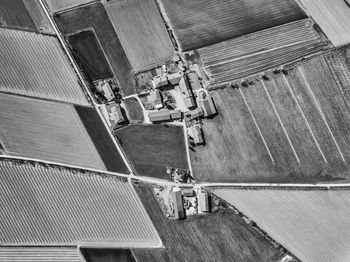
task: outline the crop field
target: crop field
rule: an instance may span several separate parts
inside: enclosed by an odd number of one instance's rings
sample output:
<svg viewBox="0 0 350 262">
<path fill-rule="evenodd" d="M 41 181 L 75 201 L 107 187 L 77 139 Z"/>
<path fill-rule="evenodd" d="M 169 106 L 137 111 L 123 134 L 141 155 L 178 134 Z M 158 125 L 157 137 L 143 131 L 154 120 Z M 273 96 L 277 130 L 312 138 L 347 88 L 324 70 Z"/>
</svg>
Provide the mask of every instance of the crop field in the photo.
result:
<svg viewBox="0 0 350 262">
<path fill-rule="evenodd" d="M 20 29 L 23 29 L 31 31 L 36 31 L 36 27 L 23 1 L 24 0 L 1 0 L 0 3 L 0 26 L 4 27 Z"/>
<path fill-rule="evenodd" d="M 168 19 L 173 29 L 178 42 L 183 51 L 187 51 L 200 48 L 233 38 L 290 22 L 301 19 L 306 18 L 305 14 L 294 0 L 267 0 L 263 1 L 257 0 L 198 0 L 187 1 L 159 0 L 161 4 L 161 8 L 165 15 Z"/>
<path fill-rule="evenodd" d="M 342 71 L 338 71 L 338 76 L 344 82 L 336 81 L 328 64 L 334 63 L 328 57 L 322 55 L 303 62 L 285 70 L 285 74 L 281 73 L 267 75 L 264 80 L 251 80 L 247 87 L 234 88 L 228 88 L 211 92 L 219 112 L 218 116 L 213 119 L 203 121 L 203 128 L 206 141 L 205 147 L 196 147 L 195 152 L 190 151 L 192 166 L 195 178 L 202 181 L 246 182 L 297 182 L 301 183 L 320 182 L 342 182 L 350 180 L 349 172 L 350 164 L 350 120 L 349 101 L 344 94 L 349 94 L 349 79 Z M 346 65 L 338 61 L 338 65 L 346 69 Z M 338 70 L 334 65 L 332 70 Z"/>
<path fill-rule="evenodd" d="M 325 0 L 299 0 L 304 7 L 305 7 L 306 11 L 314 20 L 320 27 L 334 45 L 337 46 L 345 44 L 350 42 L 350 8 L 344 0 L 331 0 L 333 1 Z"/>
<path fill-rule="evenodd" d="M 41 5 L 40 5 L 39 1 L 27 0 L 22 0 L 26 7 L 30 16 L 36 27 L 38 32 L 43 33 L 51 34 L 55 34 L 55 32 Z M 17 10 L 13 13 L 18 14 L 18 10 Z"/>
<path fill-rule="evenodd" d="M 68 9 L 81 5 L 96 1 L 97 0 L 58 0 L 60 1 L 54 0 L 45 0 L 46 3 L 52 13 L 54 13 Z"/>
<path fill-rule="evenodd" d="M 272 244 L 260 235 L 256 230 L 249 226 L 238 216 L 231 210 L 224 210 L 214 214 L 190 217 L 183 221 L 166 219 L 163 214 L 150 189 L 144 185 L 138 185 L 136 189 L 163 242 L 165 249 L 155 250 L 131 250 L 138 261 L 190 261 L 213 261 L 213 257 L 217 261 L 274 261 L 282 254 L 280 250 L 275 248 Z"/>
<path fill-rule="evenodd" d="M 174 54 L 174 50 L 167 31 L 156 4 L 154 0 L 120 0 L 116 1 L 111 1 L 105 5 L 108 14 L 133 68 L 136 71 L 144 71 L 155 67 L 160 66 L 170 60 Z"/>
<path fill-rule="evenodd" d="M 349 251 L 350 247 L 350 223 L 349 219 L 350 213 L 350 190 L 346 189 L 338 190 L 285 190 L 263 189 L 233 189 L 213 188 L 212 192 L 235 207 L 286 248 L 302 261 L 309 262 L 315 261 L 324 262 L 334 261 L 335 262 L 348 261 L 350 257 Z"/>
<path fill-rule="evenodd" d="M 130 77 L 130 73 L 132 69 L 121 43 L 116 33 L 105 9 L 101 3 L 94 3 L 57 14 L 54 18 L 60 30 L 64 35 L 77 33 L 79 31 L 93 28 L 105 54 L 125 96 L 130 95 L 134 93 L 134 88 Z"/>
<path fill-rule="evenodd" d="M 99 43 L 93 30 L 86 30 L 73 35 L 69 35 L 67 38 L 70 45 L 71 45 L 74 57 L 78 64 L 82 67 L 88 78 L 92 81 L 103 79 L 112 78 L 113 74 L 108 63 Z"/>
<path fill-rule="evenodd" d="M 33 32 L 27 32 L 2 28 L 0 32 L 0 91 L 4 92 L 68 102 L 79 104 L 88 104 L 88 102 L 76 75 L 58 41 L 55 37 L 37 34 Z"/>
<path fill-rule="evenodd" d="M 182 126 L 166 125 L 132 125 L 115 131 L 115 134 L 127 157 L 135 168 L 137 175 L 168 179 L 168 175 L 166 173 L 166 167 L 169 166 L 177 168 L 188 169 L 188 164 L 186 154 L 186 148 L 184 138 L 184 132 Z"/>
<path fill-rule="evenodd" d="M 278 67 L 282 65 L 320 51 L 328 46 L 327 42 L 313 29 L 313 23 L 308 19 L 304 19 L 243 36 L 239 37 L 206 47 L 197 50 L 211 80 L 211 85 L 220 84 L 251 75 L 256 74 L 268 69 Z"/>
<path fill-rule="evenodd" d="M 132 97 L 125 100 L 124 101 L 127 111 L 131 120 L 143 122 L 144 120 L 144 116 L 142 108 L 140 104 L 136 98 L 135 98 Z"/>
<path fill-rule="evenodd" d="M 113 142 L 95 108 L 91 107 L 81 106 L 75 106 L 76 111 L 79 116 L 81 121 L 94 144 L 95 147 L 102 159 L 108 171 L 111 171 L 121 173 L 128 173 L 128 169 Z"/>
<path fill-rule="evenodd" d="M 107 170 L 100 156 L 87 132 L 73 106 L 66 104 L 22 97 L 4 94 L 0 94 L 0 139 L 6 153 L 10 155 L 34 158 L 79 166 Z"/>
<path fill-rule="evenodd" d="M 134 262 L 136 261 L 132 253 L 129 249 L 116 249 L 86 248 L 81 248 L 81 251 L 86 261 L 87 262 Z"/>
</svg>

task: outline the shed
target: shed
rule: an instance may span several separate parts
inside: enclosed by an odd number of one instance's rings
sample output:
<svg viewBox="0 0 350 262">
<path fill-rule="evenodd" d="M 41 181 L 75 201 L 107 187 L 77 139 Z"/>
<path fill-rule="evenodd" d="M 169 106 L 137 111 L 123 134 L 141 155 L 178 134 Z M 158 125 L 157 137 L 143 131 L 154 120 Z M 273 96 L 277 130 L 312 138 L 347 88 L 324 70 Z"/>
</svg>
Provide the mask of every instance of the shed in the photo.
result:
<svg viewBox="0 0 350 262">
<path fill-rule="evenodd" d="M 175 110 L 171 110 L 170 113 L 171 119 L 175 120 L 177 119 L 181 119 L 182 115 L 181 110 L 177 109 Z"/>
<path fill-rule="evenodd" d="M 209 212 L 209 198 L 207 193 L 205 192 L 199 191 L 197 195 L 198 201 L 198 210 L 201 212 Z"/>
<path fill-rule="evenodd" d="M 148 113 L 149 120 L 152 122 L 156 122 L 169 121 L 171 119 L 170 116 L 170 111 L 168 110 L 163 110 L 161 111 L 152 111 Z"/>
<path fill-rule="evenodd" d="M 182 194 L 180 190 L 179 191 L 175 191 L 171 193 L 172 198 L 174 206 L 174 218 L 177 219 L 183 219 L 186 217 L 184 208 L 183 203 Z"/>
</svg>

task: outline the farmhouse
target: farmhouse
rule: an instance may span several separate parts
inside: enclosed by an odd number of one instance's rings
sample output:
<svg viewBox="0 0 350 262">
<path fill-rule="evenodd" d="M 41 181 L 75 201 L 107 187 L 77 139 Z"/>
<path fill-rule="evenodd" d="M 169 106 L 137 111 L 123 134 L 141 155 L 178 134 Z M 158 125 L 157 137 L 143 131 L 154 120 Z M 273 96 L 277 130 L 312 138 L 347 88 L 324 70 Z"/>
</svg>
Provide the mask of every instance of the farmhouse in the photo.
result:
<svg viewBox="0 0 350 262">
<path fill-rule="evenodd" d="M 108 112 L 109 118 L 109 120 L 113 122 L 115 124 L 121 125 L 125 123 L 126 121 L 123 114 L 121 110 L 121 106 L 115 102 L 110 102 L 106 107 Z"/>
<path fill-rule="evenodd" d="M 158 122 L 167 121 L 171 120 L 170 110 L 162 110 L 160 111 L 152 111 L 148 113 L 149 120 L 152 122 Z"/>
</svg>

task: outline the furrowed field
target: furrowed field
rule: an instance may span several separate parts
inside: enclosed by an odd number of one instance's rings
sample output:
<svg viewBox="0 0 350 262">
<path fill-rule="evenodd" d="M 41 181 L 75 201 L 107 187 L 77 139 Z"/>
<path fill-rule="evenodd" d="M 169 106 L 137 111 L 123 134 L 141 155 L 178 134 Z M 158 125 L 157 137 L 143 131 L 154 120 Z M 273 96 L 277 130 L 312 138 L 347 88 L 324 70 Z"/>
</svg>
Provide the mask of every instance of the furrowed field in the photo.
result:
<svg viewBox="0 0 350 262">
<path fill-rule="evenodd" d="M 294 0 L 268 0 L 264 1 L 256 0 L 197 0 L 187 1 L 159 0 L 161 8 L 171 25 L 182 50 L 187 51 L 207 46 L 235 37 L 247 34 L 301 19 L 307 17 Z"/>
<path fill-rule="evenodd" d="M 344 75 L 344 71 L 337 71 L 343 82 L 335 81 L 331 71 L 327 63 L 334 64 L 327 54 L 303 62 L 276 74 L 269 74 L 263 79 L 251 79 L 246 87 L 228 88 L 211 92 L 219 112 L 218 116 L 213 119 L 203 120 L 203 128 L 207 144 L 203 147 L 196 147 L 194 152 L 190 150 L 193 172 L 196 179 L 204 181 L 250 182 L 298 182 L 302 183 L 315 182 L 342 182 L 350 180 L 348 173 L 350 160 L 350 114 L 347 97 L 343 95 L 349 93 L 349 79 Z M 348 68 L 344 65 L 338 60 L 338 67 Z M 331 66 L 333 71 L 338 69 Z"/>
<path fill-rule="evenodd" d="M 174 53 L 173 47 L 163 21 L 161 17 L 156 4 L 154 0 L 120 0 L 116 1 L 111 1 L 105 5 L 108 14 L 133 68 L 136 71 L 144 71 L 161 65 L 171 59 Z"/>
<path fill-rule="evenodd" d="M 256 189 L 210 188 L 212 192 L 235 207 L 266 232 L 268 232 L 270 236 L 281 244 L 302 261 L 309 262 L 317 261 L 322 262 L 337 262 L 348 261 L 350 258 L 349 250 L 350 236 L 350 223 L 348 218 L 350 215 L 350 189 L 330 190 L 296 190 Z"/>
<path fill-rule="evenodd" d="M 233 210 L 223 210 L 215 214 L 206 215 L 191 217 L 183 221 L 166 219 L 150 189 L 147 185 L 138 185 L 136 189 L 147 211 L 159 234 L 165 247 L 163 250 L 139 250 L 133 249 L 132 252 L 138 261 L 169 261 L 173 262 L 178 261 L 208 261 L 212 262 L 214 257 L 216 261 L 243 261 L 247 262 L 254 261 L 278 261 L 278 257 L 282 254 L 280 250 L 276 248 L 253 228 L 245 223 L 242 218 L 234 214 Z"/>
<path fill-rule="evenodd" d="M 36 31 L 36 27 L 23 1 L 21 0 L 4 0 L 0 1 L 0 25 L 3 27 L 15 28 L 19 29 L 23 29 L 32 31 Z"/>
<path fill-rule="evenodd" d="M 105 54 L 110 64 L 124 94 L 125 95 L 130 95 L 134 93 L 133 85 L 130 76 L 131 66 L 122 46 L 104 7 L 101 3 L 95 3 L 70 10 L 62 13 L 56 14 L 54 18 L 60 30 L 64 35 L 73 34 L 79 31 L 93 28 Z M 88 51 L 87 49 L 84 53 Z"/>
<path fill-rule="evenodd" d="M 77 6 L 91 2 L 95 1 L 93 0 L 58 0 L 60 1 L 54 0 L 45 0 L 51 12 L 54 13 Z"/>
<path fill-rule="evenodd" d="M 204 65 L 211 79 L 211 84 L 220 84 L 251 75 L 259 73 L 265 70 L 279 66 L 322 50 L 328 46 L 327 42 L 313 29 L 313 23 L 308 19 L 304 19 L 243 36 L 239 37 L 206 47 L 197 50 Z"/>
</svg>

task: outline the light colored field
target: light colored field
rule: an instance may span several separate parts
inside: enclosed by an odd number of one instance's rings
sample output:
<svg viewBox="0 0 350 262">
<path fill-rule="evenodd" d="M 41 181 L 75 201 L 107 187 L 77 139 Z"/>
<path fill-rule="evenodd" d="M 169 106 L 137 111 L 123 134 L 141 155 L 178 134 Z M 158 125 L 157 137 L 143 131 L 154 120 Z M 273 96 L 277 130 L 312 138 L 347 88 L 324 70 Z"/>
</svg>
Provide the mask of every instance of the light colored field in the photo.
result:
<svg viewBox="0 0 350 262">
<path fill-rule="evenodd" d="M 343 45 L 350 42 L 350 7 L 346 4 L 345 0 L 299 0 L 306 10 L 319 26 L 335 46 Z"/>
<path fill-rule="evenodd" d="M 65 10 L 71 8 L 81 5 L 85 4 L 96 1 L 94 0 L 45 0 L 46 3 L 52 13 L 54 13 Z"/>
<path fill-rule="evenodd" d="M 170 39 L 156 4 L 154 0 L 119 0 L 115 1 L 110 1 L 106 6 L 107 12 L 134 70 L 137 71 L 143 71 L 161 65 L 170 60 L 174 53 L 174 50 Z"/>
<path fill-rule="evenodd" d="M 211 45 L 225 40 L 283 24 L 307 17 L 294 0 L 267 0 L 263 1 L 259 0 L 199 0 L 184 1 L 164 0 L 158 0 L 161 4 L 162 11 L 169 21 L 180 46 L 183 51 L 187 51 Z"/>
<path fill-rule="evenodd" d="M 350 260 L 350 190 L 335 190 L 331 191 L 321 190 L 284 190 L 262 189 L 251 190 L 237 189 L 219 189 L 212 189 L 213 193 L 228 202 L 257 224 L 262 229 L 274 239 L 285 247 L 302 261 L 309 262 L 341 262 Z"/>
<path fill-rule="evenodd" d="M 11 155 L 34 158 L 85 167 L 88 167 L 105 170 L 106 168 L 94 145 L 73 106 L 66 104 L 21 97 L 13 95 L 0 94 L 0 139 L 7 153 Z"/>
<path fill-rule="evenodd" d="M 42 33 L 56 34 L 54 29 L 53 28 L 42 7 L 39 1 L 27 0 L 22 0 L 25 5 L 37 29 Z"/>
<path fill-rule="evenodd" d="M 325 40 L 312 28 L 313 24 L 308 18 L 268 29 L 229 40 L 210 46 L 198 49 L 201 59 L 210 76 L 212 84 L 220 84 L 251 75 L 256 74 L 268 69 L 279 67 L 279 66 L 301 58 L 321 50 L 327 46 Z"/>
<path fill-rule="evenodd" d="M 87 100 L 78 81 L 77 77 L 58 41 L 55 37 L 36 34 L 37 33 L 0 28 L 0 91 L 55 100 L 70 102 L 80 104 L 88 104 Z"/>
<path fill-rule="evenodd" d="M 0 216 L 1 221 L 0 228 L 0 241 L 2 245 L 33 246 L 41 245 L 72 246 L 79 244 L 89 244 L 93 246 L 100 244 L 106 247 L 159 247 L 161 243 L 160 239 L 135 190 L 128 182 L 123 182 L 115 176 L 111 177 L 102 176 L 94 173 L 84 173 L 56 167 L 49 167 L 31 163 L 16 163 L 2 160 L 0 164 L 0 185 L 2 209 Z"/>
</svg>

